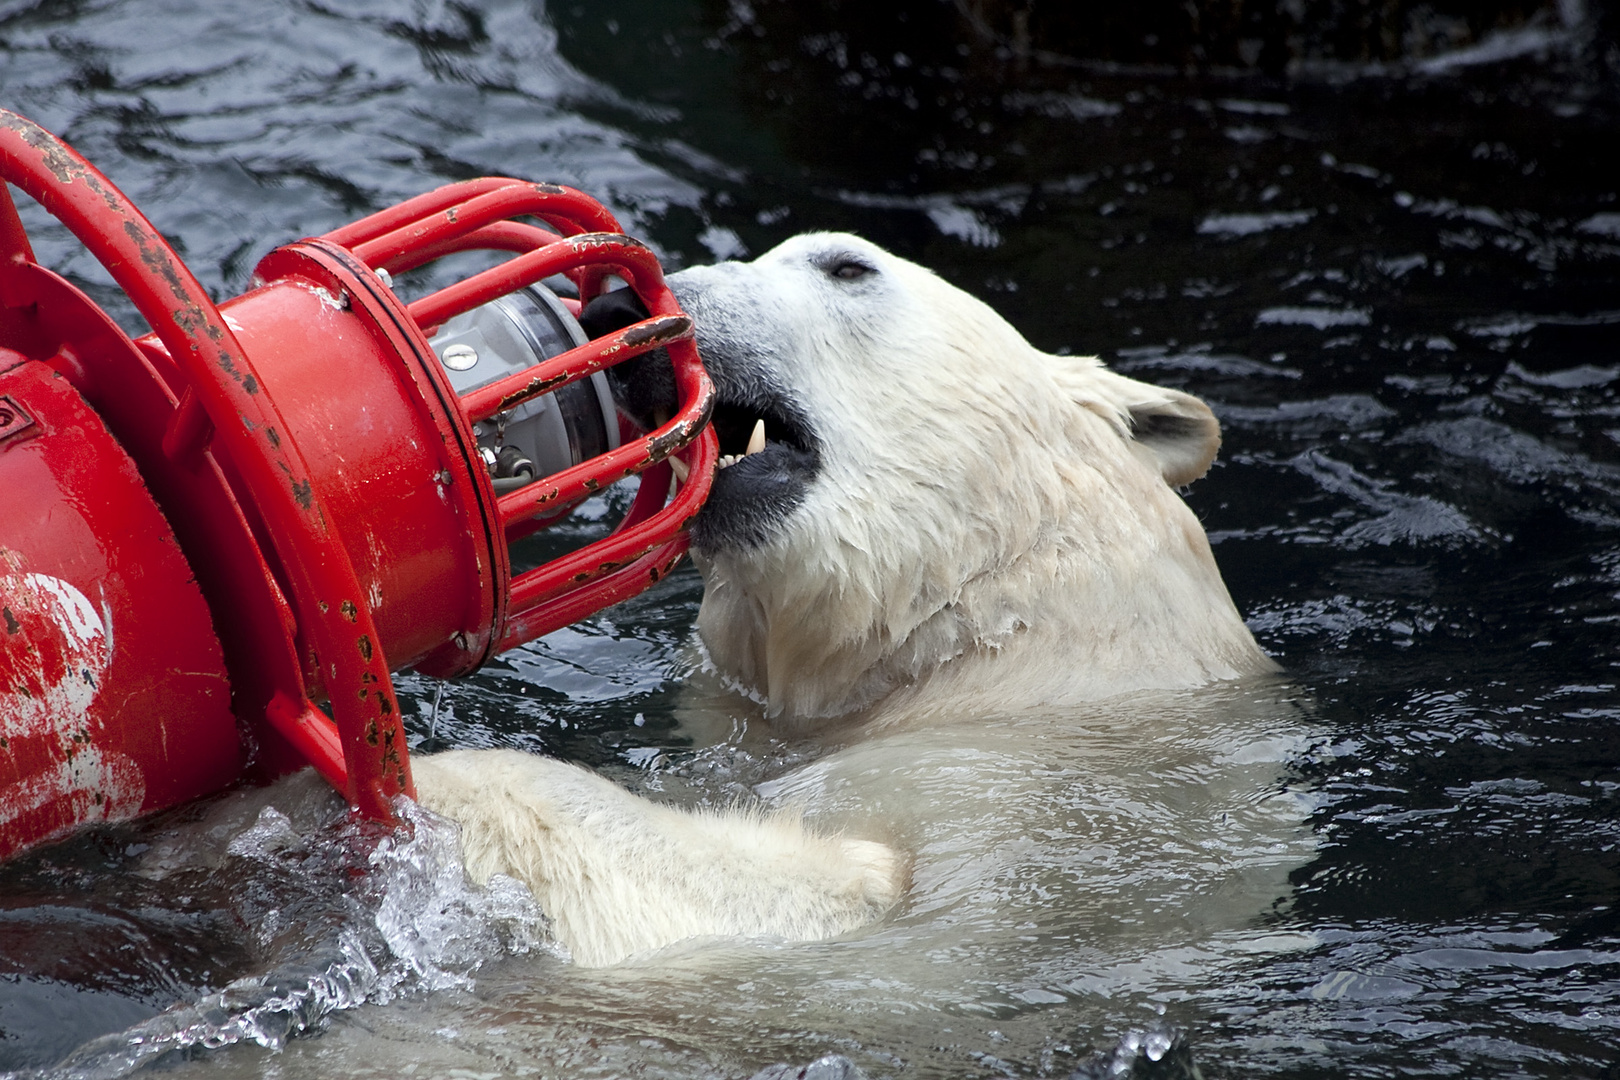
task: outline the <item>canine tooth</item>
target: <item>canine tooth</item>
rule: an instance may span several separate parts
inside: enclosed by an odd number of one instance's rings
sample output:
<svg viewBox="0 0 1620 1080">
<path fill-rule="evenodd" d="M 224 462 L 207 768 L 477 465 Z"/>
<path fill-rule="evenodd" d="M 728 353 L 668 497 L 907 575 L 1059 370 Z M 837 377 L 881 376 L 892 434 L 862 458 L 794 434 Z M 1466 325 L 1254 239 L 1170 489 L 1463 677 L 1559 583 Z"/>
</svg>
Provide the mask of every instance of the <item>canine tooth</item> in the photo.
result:
<svg viewBox="0 0 1620 1080">
<path fill-rule="evenodd" d="M 759 418 L 752 432 L 743 456 L 750 456 L 763 450 L 766 444 L 765 423 L 763 418 Z"/>
<path fill-rule="evenodd" d="M 690 475 L 690 468 L 685 461 L 671 456 L 668 460 L 676 479 L 681 483 L 685 483 Z"/>
</svg>

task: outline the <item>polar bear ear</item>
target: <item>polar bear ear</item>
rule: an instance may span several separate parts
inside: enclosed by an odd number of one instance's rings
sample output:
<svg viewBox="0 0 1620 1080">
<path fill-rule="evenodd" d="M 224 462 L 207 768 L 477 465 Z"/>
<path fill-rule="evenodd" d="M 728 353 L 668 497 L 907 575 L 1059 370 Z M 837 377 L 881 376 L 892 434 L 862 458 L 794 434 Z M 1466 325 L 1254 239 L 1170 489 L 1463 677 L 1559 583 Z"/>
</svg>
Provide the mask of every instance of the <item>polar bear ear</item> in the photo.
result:
<svg viewBox="0 0 1620 1080">
<path fill-rule="evenodd" d="M 1152 456 L 1167 484 L 1178 487 L 1202 478 L 1214 459 L 1221 443 L 1219 424 L 1209 407 L 1192 395 L 1134 380 L 1107 370 L 1098 364 L 1088 378 L 1089 388 L 1099 400 L 1082 402 L 1119 426 L 1127 437 Z"/>
<path fill-rule="evenodd" d="M 1132 406 L 1130 410 L 1134 440 L 1153 453 L 1159 462 L 1161 473 L 1168 484 L 1179 487 L 1199 479 L 1207 472 L 1217 453 L 1221 442 L 1219 424 L 1211 410 L 1199 399 L 1177 391 L 1161 391 L 1169 396 L 1163 401 Z"/>
</svg>

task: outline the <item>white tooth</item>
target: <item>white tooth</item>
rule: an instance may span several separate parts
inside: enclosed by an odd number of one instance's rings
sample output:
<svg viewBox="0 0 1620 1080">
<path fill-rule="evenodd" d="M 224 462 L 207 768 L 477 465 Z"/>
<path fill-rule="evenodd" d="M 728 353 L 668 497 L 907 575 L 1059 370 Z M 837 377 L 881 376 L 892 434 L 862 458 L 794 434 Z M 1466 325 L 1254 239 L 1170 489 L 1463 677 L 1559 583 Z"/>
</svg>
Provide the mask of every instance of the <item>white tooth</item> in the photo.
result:
<svg viewBox="0 0 1620 1080">
<path fill-rule="evenodd" d="M 760 417 L 753 429 L 743 456 L 750 456 L 763 450 L 766 444 L 765 421 Z"/>
<path fill-rule="evenodd" d="M 686 482 L 690 474 L 690 467 L 682 460 L 678 458 L 672 457 L 668 459 L 673 472 L 677 480 L 682 483 Z"/>
</svg>

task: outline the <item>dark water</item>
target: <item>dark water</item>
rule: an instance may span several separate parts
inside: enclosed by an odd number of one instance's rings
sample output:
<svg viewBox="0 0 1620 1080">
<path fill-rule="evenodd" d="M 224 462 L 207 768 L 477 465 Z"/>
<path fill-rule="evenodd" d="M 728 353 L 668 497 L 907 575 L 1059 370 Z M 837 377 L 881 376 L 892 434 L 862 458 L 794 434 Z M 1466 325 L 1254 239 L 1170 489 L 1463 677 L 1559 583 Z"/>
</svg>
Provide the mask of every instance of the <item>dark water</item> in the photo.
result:
<svg viewBox="0 0 1620 1080">
<path fill-rule="evenodd" d="M 1594 45 L 1550 21 L 1461 62 L 1381 74 L 1341 67 L 1296 81 L 999 65 L 991 53 L 960 54 L 937 26 L 775 3 L 269 3 L 0 1 L 0 101 L 59 133 L 124 187 L 222 298 L 241 289 L 260 254 L 446 180 L 497 172 L 567 182 L 602 197 L 675 266 L 760 252 L 801 228 L 851 228 L 931 267 L 994 305 L 1043 349 L 1100 354 L 1122 371 L 1203 395 L 1224 422 L 1222 460 L 1190 493 L 1234 596 L 1261 640 L 1314 698 L 1326 740 L 1291 766 L 1315 787 L 1318 849 L 1263 929 L 1307 942 L 1206 977 L 1149 979 L 1132 1014 L 1065 984 L 1004 1021 L 1012 1043 L 961 1044 L 941 1058 L 962 1075 L 1059 1075 L 1087 1063 L 1102 1076 L 1163 1009 L 1186 1040 L 1158 1071 L 1196 1064 L 1206 1076 L 1620 1076 L 1620 177 L 1610 163 L 1620 124 Z M 347 907 L 306 890 L 283 862 L 244 891 L 227 861 L 180 889 L 134 871 L 191 812 L 156 826 L 110 830 L 0 870 L 0 1070 L 46 1067 L 83 1042 L 205 997 L 248 972 L 337 949 Z M 700 586 L 687 569 L 653 593 L 513 654 L 444 692 L 431 733 L 439 743 L 541 748 L 635 777 L 652 761 L 687 755 L 669 720 Z M 778 1029 L 760 1054 L 679 1058 L 683 1071 L 745 1074 L 771 1061 L 848 1052 L 870 1072 L 905 1075 L 914 1030 L 892 1037 Z M 366 1073 L 338 1033 L 416 1023 L 431 1032 L 464 983 L 371 995 L 337 1031 L 292 1043 L 315 1071 Z M 40 259 L 96 284 L 98 271 L 36 215 L 29 218 Z M 488 1016 L 540 1008 L 498 963 L 480 985 Z M 272 1074 L 290 1057 L 243 1046 L 201 1054 L 198 1065 Z M 593 1031 L 582 1018 L 552 1061 L 557 1072 L 590 1073 Z M 428 738 L 436 687 L 404 678 L 416 738 Z M 308 912 L 307 934 L 290 944 L 262 931 L 268 909 Z M 493 1050 L 465 1067 L 513 1075 L 539 1063 Z M 343 881 L 337 837 L 312 880 Z"/>
</svg>

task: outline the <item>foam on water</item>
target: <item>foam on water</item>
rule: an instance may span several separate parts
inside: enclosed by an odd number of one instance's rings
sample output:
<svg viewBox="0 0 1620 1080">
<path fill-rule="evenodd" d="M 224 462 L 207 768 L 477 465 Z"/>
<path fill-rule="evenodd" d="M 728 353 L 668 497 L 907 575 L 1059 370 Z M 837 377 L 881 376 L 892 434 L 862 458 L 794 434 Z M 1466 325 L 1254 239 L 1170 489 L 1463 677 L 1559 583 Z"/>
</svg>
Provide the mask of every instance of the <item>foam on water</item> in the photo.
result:
<svg viewBox="0 0 1620 1080">
<path fill-rule="evenodd" d="M 484 889 L 469 884 L 459 855 L 459 827 L 401 797 L 394 805 L 403 827 L 387 834 L 342 812 L 330 813 L 314 835 L 300 831 L 276 805 L 262 806 L 254 823 L 225 843 L 227 862 L 244 892 L 268 889 L 283 903 L 261 907 L 249 928 L 279 959 L 269 970 L 235 979 L 220 990 L 173 1007 L 133 1027 L 89 1042 L 42 1075 L 80 1080 L 113 1080 L 170 1055 L 247 1043 L 279 1050 L 291 1036 L 320 1030 L 333 1013 L 367 1003 L 385 1004 L 407 993 L 472 987 L 474 972 L 495 959 L 545 950 L 563 953 L 551 940 L 548 923 L 525 886 L 499 875 Z M 313 928 L 298 923 L 313 899 L 326 917 Z M 166 877 L 173 865 L 155 870 Z"/>
</svg>

